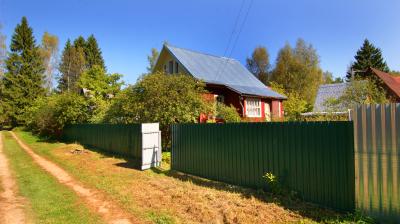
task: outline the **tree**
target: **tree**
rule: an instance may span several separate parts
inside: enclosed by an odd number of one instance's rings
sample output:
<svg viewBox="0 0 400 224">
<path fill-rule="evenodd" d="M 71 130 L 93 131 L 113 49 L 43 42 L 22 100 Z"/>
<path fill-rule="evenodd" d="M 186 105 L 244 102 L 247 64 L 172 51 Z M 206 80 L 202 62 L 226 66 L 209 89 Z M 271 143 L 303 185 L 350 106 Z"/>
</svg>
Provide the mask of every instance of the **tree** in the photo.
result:
<svg viewBox="0 0 400 224">
<path fill-rule="evenodd" d="M 124 83 L 120 80 L 122 76 L 121 74 L 106 74 L 105 70 L 99 65 L 94 65 L 92 68 L 82 73 L 78 81 L 79 88 L 84 88 L 90 91 L 96 97 L 106 98 L 106 95 L 109 94 L 116 95 L 121 89 L 121 87 Z"/>
<path fill-rule="evenodd" d="M 279 51 L 275 67 L 272 73 L 271 80 L 272 81 L 283 86 L 286 93 L 297 94 L 299 98 L 303 99 L 307 102 L 309 111 L 312 109 L 319 86 L 323 80 L 323 73 L 319 64 L 319 57 L 312 45 L 308 44 L 303 40 L 299 38 L 294 49 L 288 44 L 287 44 Z"/>
<path fill-rule="evenodd" d="M 156 48 L 152 48 L 151 51 L 151 55 L 148 55 L 147 57 L 149 64 L 149 66 L 147 68 L 148 73 L 151 73 L 153 71 L 157 58 L 158 60 L 159 54 L 159 53 L 157 49 Z"/>
<path fill-rule="evenodd" d="M 267 84 L 269 80 L 269 71 L 270 65 L 269 60 L 269 56 L 268 52 L 266 48 L 261 46 L 257 46 L 254 50 L 251 57 L 246 59 L 246 65 L 250 72 L 254 74 L 259 80 L 265 84 Z"/>
<path fill-rule="evenodd" d="M 271 82 L 270 85 L 271 89 L 279 93 L 287 96 L 287 100 L 283 102 L 283 107 L 285 111 L 285 119 L 291 121 L 300 120 L 301 116 L 301 113 L 306 112 L 307 108 L 307 102 L 303 99 L 300 96 L 297 92 L 287 92 L 282 85 L 275 82 Z"/>
<path fill-rule="evenodd" d="M 103 59 L 101 50 L 98 45 L 97 41 L 94 36 L 95 35 L 92 35 L 88 37 L 85 45 L 85 53 L 86 65 L 87 69 L 91 69 L 92 67 L 96 65 L 100 66 L 103 70 L 106 70 L 105 64 Z"/>
<path fill-rule="evenodd" d="M 4 111 L 11 125 L 15 126 L 16 125 L 23 124 L 23 114 L 28 107 L 33 103 L 35 99 L 43 95 L 45 91 L 43 87 L 44 81 L 44 70 L 43 61 L 33 35 L 33 31 L 31 27 L 29 27 L 26 17 L 23 17 L 20 24 L 17 25 L 11 40 L 10 51 L 9 56 L 6 61 L 6 68 L 7 70 L 2 81 L 1 98 Z"/>
<path fill-rule="evenodd" d="M 97 123 L 102 121 L 110 105 L 112 98 L 120 92 L 121 87 L 124 83 L 120 80 L 123 75 L 117 74 L 106 74 L 105 70 L 99 65 L 95 65 L 91 68 L 81 74 L 77 84 L 80 89 L 84 89 L 89 91 L 86 100 L 90 108 L 90 117 L 89 122 Z"/>
<path fill-rule="evenodd" d="M 339 83 L 343 83 L 343 79 L 340 77 L 336 77 L 334 80 L 332 73 L 328 71 L 324 71 L 326 72 L 323 72 L 323 84 L 330 84 Z"/>
<path fill-rule="evenodd" d="M 70 40 L 67 40 L 66 44 L 62 53 L 61 61 L 59 66 L 59 70 L 61 74 L 58 81 L 58 89 L 62 92 L 79 92 L 79 89 L 77 85 L 77 82 L 81 73 L 85 70 L 85 56 L 83 48 L 79 47 L 72 46 Z"/>
<path fill-rule="evenodd" d="M 326 108 L 328 108 L 328 111 L 341 111 L 352 108 L 356 105 L 363 104 L 383 104 L 389 102 L 386 98 L 385 92 L 370 79 L 354 79 L 349 82 L 349 84 L 344 91 L 343 95 L 336 99 L 328 99 L 324 103 Z"/>
<path fill-rule="evenodd" d="M 40 48 L 40 52 L 42 56 L 43 60 L 43 63 L 46 69 L 45 72 L 45 88 L 50 92 L 53 86 L 53 79 L 56 68 L 58 64 L 58 56 L 59 42 L 58 37 L 47 32 L 45 32 L 42 37 L 42 42 Z"/>
<path fill-rule="evenodd" d="M 346 77 L 349 82 L 354 74 L 355 78 L 371 78 L 375 79 L 375 75 L 368 69 L 371 67 L 385 72 L 389 72 L 389 69 L 383 57 L 380 49 L 376 47 L 371 43 L 370 43 L 368 39 L 365 39 L 363 44 L 361 48 L 359 49 L 354 57 L 355 58 L 355 62 L 351 64 L 350 69 L 346 76 Z"/>
<path fill-rule="evenodd" d="M 5 71 L 5 61 L 7 53 L 6 45 L 5 40 L 6 40 L 6 36 L 2 34 L 1 29 L 2 29 L 2 25 L 0 23 L 0 80 L 1 82 L 1 77 L 4 75 Z"/>
<path fill-rule="evenodd" d="M 82 48 L 84 50 L 86 47 L 86 39 L 85 41 L 84 37 L 80 36 L 74 40 L 73 45 L 74 47 L 78 48 Z"/>
<path fill-rule="evenodd" d="M 163 142 L 166 147 L 170 141 L 170 125 L 176 123 L 181 123 L 196 122 L 201 113 L 207 113 L 212 112 L 212 106 L 207 103 L 202 97 L 202 93 L 205 93 L 205 85 L 189 76 L 179 74 L 167 75 L 160 73 L 144 75 L 136 84 L 127 88 L 120 93 L 114 100 L 105 119 L 105 122 L 118 123 L 159 122 L 163 135 Z"/>
</svg>

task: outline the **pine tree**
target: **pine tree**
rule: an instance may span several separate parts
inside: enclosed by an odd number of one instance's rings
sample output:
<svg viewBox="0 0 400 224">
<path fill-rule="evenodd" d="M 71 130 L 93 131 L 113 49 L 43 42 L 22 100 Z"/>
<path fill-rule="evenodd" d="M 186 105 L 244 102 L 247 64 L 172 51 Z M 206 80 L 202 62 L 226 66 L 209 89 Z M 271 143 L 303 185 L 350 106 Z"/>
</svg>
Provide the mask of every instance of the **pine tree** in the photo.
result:
<svg viewBox="0 0 400 224">
<path fill-rule="evenodd" d="M 374 75 L 368 69 L 372 67 L 385 72 L 389 72 L 389 69 L 382 55 L 381 50 L 370 43 L 368 39 L 365 39 L 362 47 L 359 49 L 354 57 L 356 61 L 352 64 L 349 71 L 346 76 L 347 80 L 351 80 L 352 76 L 352 70 L 354 73 L 354 77 L 363 79 L 368 78 L 374 78 Z"/>
<path fill-rule="evenodd" d="M 98 45 L 96 38 L 92 35 L 87 38 L 85 49 L 85 54 L 87 69 L 91 69 L 94 65 L 98 65 L 99 66 L 104 70 L 106 70 L 105 64 L 104 63 L 104 59 L 103 59 L 101 50 Z"/>
<path fill-rule="evenodd" d="M 61 74 L 58 81 L 58 87 L 59 91 L 64 92 L 78 92 L 79 90 L 77 84 L 77 82 L 80 76 L 85 70 L 85 66 L 86 62 L 83 48 L 79 47 L 72 46 L 69 39 L 68 39 L 62 53 L 60 65 L 59 66 L 59 70 Z"/>
<path fill-rule="evenodd" d="M 33 36 L 33 31 L 31 27 L 29 27 L 26 17 L 23 17 L 20 24 L 17 25 L 11 40 L 10 51 L 9 56 L 6 61 L 6 71 L 3 81 L 2 79 L 1 99 L 7 119 L 12 126 L 23 124 L 24 119 L 23 118 L 25 109 L 31 105 L 37 97 L 44 95 L 45 91 L 43 87 L 44 81 L 44 70 L 43 61 L 39 51 L 39 49 Z"/>
</svg>

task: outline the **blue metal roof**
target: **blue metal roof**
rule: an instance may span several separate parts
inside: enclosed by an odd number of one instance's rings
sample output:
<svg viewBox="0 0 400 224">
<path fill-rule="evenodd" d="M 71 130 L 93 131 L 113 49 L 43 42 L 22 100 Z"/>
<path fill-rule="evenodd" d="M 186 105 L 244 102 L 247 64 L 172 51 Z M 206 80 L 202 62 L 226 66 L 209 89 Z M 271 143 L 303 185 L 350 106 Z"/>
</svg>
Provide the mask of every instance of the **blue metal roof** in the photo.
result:
<svg viewBox="0 0 400 224">
<path fill-rule="evenodd" d="M 286 99 L 286 97 L 270 89 L 261 82 L 238 61 L 232 58 L 220 57 L 181 48 L 175 47 L 168 45 L 163 45 L 181 64 L 194 78 L 201 80 L 207 83 L 214 84 L 224 85 L 233 90 L 241 94 L 275 98 Z"/>
<path fill-rule="evenodd" d="M 321 85 L 319 88 L 314 105 L 313 112 L 325 112 L 328 110 L 327 109 L 324 104 L 325 104 L 326 100 L 331 99 L 329 98 L 337 99 L 343 95 L 345 90 L 349 84 L 347 83 L 338 83 L 336 84 L 329 84 Z M 341 111 L 346 111 L 347 108 L 342 108 L 343 110 Z"/>
</svg>

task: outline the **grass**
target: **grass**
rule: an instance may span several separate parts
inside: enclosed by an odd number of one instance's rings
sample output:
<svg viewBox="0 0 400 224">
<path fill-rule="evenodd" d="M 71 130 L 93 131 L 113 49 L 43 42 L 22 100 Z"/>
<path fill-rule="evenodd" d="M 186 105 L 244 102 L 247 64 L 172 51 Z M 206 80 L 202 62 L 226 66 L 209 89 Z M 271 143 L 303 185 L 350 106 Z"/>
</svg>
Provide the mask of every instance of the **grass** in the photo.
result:
<svg viewBox="0 0 400 224">
<path fill-rule="evenodd" d="M 125 209 L 141 219 L 157 223 L 290 223 L 368 223 L 364 217 L 353 214 L 348 215 L 321 208 L 312 204 L 299 201 L 293 202 L 284 198 L 264 192 L 211 181 L 182 174 L 169 170 L 170 152 L 163 153 L 163 163 L 161 169 L 155 169 L 144 171 L 134 170 L 128 160 L 110 155 L 94 151 L 77 155 L 68 152 L 76 146 L 57 143 L 42 142 L 36 137 L 27 132 L 20 131 L 16 133 L 39 154 L 57 163 L 83 183 L 105 192 Z"/>
<path fill-rule="evenodd" d="M 28 212 L 35 223 L 103 223 L 98 216 L 90 212 L 88 208 L 80 202 L 78 197 L 71 190 L 57 182 L 57 180 L 52 177 L 38 166 L 27 153 L 23 151 L 9 133 L 3 131 L 4 141 L 4 151 L 10 162 L 11 169 L 14 171 L 20 194 L 28 200 L 30 207 Z"/>
</svg>

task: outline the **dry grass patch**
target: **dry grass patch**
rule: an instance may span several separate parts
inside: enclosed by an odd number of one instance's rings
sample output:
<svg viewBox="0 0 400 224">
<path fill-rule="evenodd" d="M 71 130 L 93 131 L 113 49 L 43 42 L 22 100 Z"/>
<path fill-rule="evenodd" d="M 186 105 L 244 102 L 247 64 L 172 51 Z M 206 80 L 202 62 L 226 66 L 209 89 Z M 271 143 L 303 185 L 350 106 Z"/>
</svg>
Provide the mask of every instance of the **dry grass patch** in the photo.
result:
<svg viewBox="0 0 400 224">
<path fill-rule="evenodd" d="M 106 192 L 125 209 L 135 215 L 156 223 L 286 223 L 313 222 L 310 218 L 317 220 L 321 217 L 336 217 L 336 213 L 308 203 L 279 198 L 267 193 L 198 178 L 167 170 L 166 165 L 161 169 L 156 169 L 144 171 L 133 169 L 130 162 L 122 158 L 118 158 L 92 151 L 80 154 L 70 153 L 77 145 L 55 144 L 53 148 L 48 146 L 52 143 L 37 142 L 30 134 L 22 132 L 17 133 L 39 153 L 56 162 L 82 182 Z"/>
</svg>

